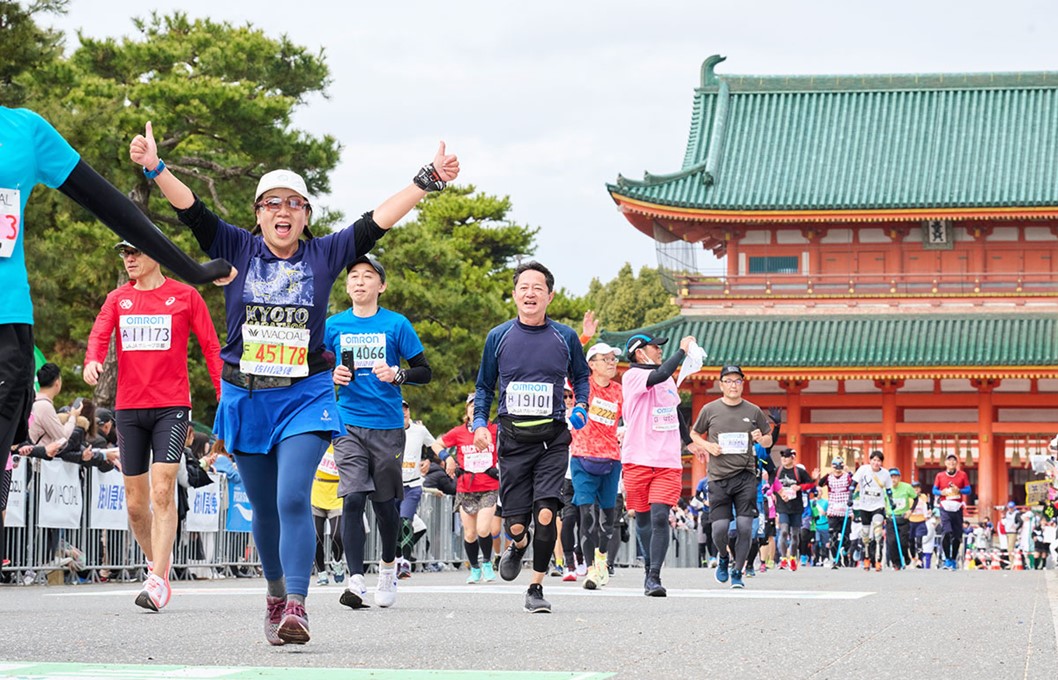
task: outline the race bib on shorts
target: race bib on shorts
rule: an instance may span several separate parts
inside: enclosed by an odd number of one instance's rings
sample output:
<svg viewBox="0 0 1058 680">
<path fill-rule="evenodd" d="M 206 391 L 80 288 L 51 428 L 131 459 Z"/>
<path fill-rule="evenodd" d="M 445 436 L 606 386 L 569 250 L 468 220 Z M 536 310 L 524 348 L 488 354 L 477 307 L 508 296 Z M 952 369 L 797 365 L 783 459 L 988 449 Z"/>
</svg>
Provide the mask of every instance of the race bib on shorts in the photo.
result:
<svg viewBox="0 0 1058 680">
<path fill-rule="evenodd" d="M 591 401 L 588 411 L 588 419 L 606 426 L 611 427 L 617 422 L 617 403 L 595 397 Z"/>
<path fill-rule="evenodd" d="M 386 362 L 386 333 L 359 333 L 357 334 L 341 334 L 339 342 L 342 353 L 352 353 L 355 369 L 372 369 L 380 359 Z"/>
<path fill-rule="evenodd" d="M 19 190 L 0 188 L 0 258 L 11 258 L 21 230 L 21 207 Z"/>
<path fill-rule="evenodd" d="M 310 333 L 309 329 L 280 326 L 267 326 L 244 324 L 242 329 L 243 341 L 243 352 L 240 362 L 240 369 L 243 373 L 264 376 L 291 377 L 304 377 L 308 375 L 307 357 Z"/>
<path fill-rule="evenodd" d="M 472 452 L 464 452 L 463 457 L 463 468 L 466 472 L 475 473 L 482 473 L 489 469 L 492 465 L 492 453 L 489 451 L 478 452 L 476 450 Z"/>
<path fill-rule="evenodd" d="M 677 410 L 677 406 L 667 406 L 663 407 L 654 407 L 652 410 L 652 431 L 664 432 L 678 430 L 679 424 Z"/>
<path fill-rule="evenodd" d="M 522 416 L 551 416 L 553 412 L 552 401 L 555 387 L 549 383 L 537 382 L 523 382 L 519 381 L 508 383 L 506 390 L 506 410 L 509 415 Z"/>
<path fill-rule="evenodd" d="M 961 501 L 957 500 L 944 499 L 940 501 L 941 508 L 949 512 L 955 512 L 962 509 L 963 505 Z"/>
<path fill-rule="evenodd" d="M 142 315 L 119 315 L 119 330 L 123 351 L 162 351 L 169 350 L 171 346 L 172 324 L 172 315 L 159 315 L 146 314 Z"/>
<path fill-rule="evenodd" d="M 745 432 L 735 432 L 731 433 L 725 433 L 718 435 L 718 443 L 721 448 L 721 454 L 746 454 L 749 450 L 749 433 Z"/>
</svg>

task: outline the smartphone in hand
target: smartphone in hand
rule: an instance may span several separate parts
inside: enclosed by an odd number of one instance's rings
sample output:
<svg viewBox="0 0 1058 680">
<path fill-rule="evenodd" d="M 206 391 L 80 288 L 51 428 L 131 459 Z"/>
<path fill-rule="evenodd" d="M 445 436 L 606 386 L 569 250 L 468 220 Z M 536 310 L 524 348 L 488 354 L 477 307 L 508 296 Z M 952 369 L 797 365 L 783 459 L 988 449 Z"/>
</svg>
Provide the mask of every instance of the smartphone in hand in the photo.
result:
<svg viewBox="0 0 1058 680">
<path fill-rule="evenodd" d="M 351 376 L 350 380 L 355 380 L 356 373 L 354 352 L 351 350 L 343 350 L 341 353 L 341 363 L 350 370 Z"/>
</svg>

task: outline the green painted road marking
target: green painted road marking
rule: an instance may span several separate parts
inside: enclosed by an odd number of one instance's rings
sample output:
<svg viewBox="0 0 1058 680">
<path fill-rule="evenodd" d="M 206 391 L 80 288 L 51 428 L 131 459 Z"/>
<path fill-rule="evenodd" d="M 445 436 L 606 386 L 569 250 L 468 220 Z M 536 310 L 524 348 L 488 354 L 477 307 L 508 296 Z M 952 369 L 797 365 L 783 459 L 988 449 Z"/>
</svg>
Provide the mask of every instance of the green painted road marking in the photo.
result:
<svg viewBox="0 0 1058 680">
<path fill-rule="evenodd" d="M 21 680 L 155 680 L 169 678 L 204 680 L 454 680 L 516 680 L 520 678 L 538 680 L 600 680 L 613 677 L 612 673 L 540 672 L 524 671 L 414 670 L 314 668 L 177 666 L 171 665 L 130 665 L 12 662 L 0 660 L 0 678 L 11 678 Z"/>
</svg>

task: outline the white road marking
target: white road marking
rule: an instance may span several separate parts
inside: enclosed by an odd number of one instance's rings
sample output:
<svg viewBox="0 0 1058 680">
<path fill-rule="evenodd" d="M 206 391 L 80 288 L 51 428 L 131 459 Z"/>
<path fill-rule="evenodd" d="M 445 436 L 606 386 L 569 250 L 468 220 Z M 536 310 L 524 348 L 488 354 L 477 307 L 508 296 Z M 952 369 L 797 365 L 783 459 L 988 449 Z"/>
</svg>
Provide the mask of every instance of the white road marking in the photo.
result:
<svg viewBox="0 0 1058 680">
<path fill-rule="evenodd" d="M 806 600 L 851 600 L 860 599 L 876 594 L 872 591 L 781 590 L 759 590 L 755 589 L 733 590 L 728 588 L 708 589 L 676 589 L 670 588 L 667 593 L 670 598 Z M 409 596 L 433 594 L 457 594 L 461 595 L 490 594 L 520 595 L 525 593 L 525 587 L 520 585 L 493 585 L 407 586 L 402 584 L 399 589 L 401 596 Z M 561 599 L 568 596 L 581 597 L 644 598 L 643 590 L 638 588 L 605 588 L 593 591 L 576 588 L 547 588 L 547 597 Z M 184 587 L 174 584 L 174 596 L 189 596 L 245 595 L 259 597 L 264 590 L 260 587 L 222 587 L 218 588 Z M 100 590 L 89 591 L 76 589 L 67 592 L 47 593 L 43 597 L 75 598 L 80 597 L 126 597 L 137 594 L 140 589 Z M 321 589 L 311 589 L 310 594 L 321 594 Z M 327 591 L 338 593 L 338 589 L 333 588 Z"/>
</svg>

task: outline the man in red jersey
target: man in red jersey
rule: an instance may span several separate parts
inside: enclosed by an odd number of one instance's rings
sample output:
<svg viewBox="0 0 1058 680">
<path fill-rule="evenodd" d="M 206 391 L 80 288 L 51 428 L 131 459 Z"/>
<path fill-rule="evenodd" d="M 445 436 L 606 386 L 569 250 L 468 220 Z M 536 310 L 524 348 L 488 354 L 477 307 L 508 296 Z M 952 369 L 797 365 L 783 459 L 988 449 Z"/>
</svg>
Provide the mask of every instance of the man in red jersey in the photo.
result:
<svg viewBox="0 0 1058 680">
<path fill-rule="evenodd" d="M 151 572 L 136 600 L 137 605 L 157 612 L 170 600 L 171 591 L 168 578 L 177 523 L 177 510 L 174 496 L 175 482 L 190 421 L 190 393 L 187 360 L 188 335 L 193 331 L 201 347 L 219 400 L 221 366 L 219 341 L 204 299 L 193 287 L 163 276 L 159 264 L 127 241 L 116 244 L 130 281 L 108 294 L 90 334 L 83 373 L 85 382 L 94 386 L 99 380 L 112 331 L 116 331 L 118 378 L 115 409 L 117 434 L 131 528 L 145 555 Z"/>
<path fill-rule="evenodd" d="M 959 547 L 963 531 L 963 509 L 965 505 L 962 497 L 971 491 L 969 478 L 965 471 L 959 469 L 958 455 L 951 453 L 946 457 L 946 469 L 937 475 L 934 482 L 933 495 L 941 497 L 939 502 L 942 530 L 942 549 L 944 561 L 944 569 L 954 571 L 958 569 L 957 562 Z"/>
</svg>

